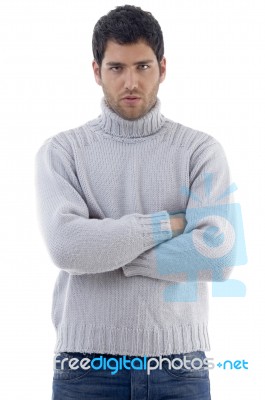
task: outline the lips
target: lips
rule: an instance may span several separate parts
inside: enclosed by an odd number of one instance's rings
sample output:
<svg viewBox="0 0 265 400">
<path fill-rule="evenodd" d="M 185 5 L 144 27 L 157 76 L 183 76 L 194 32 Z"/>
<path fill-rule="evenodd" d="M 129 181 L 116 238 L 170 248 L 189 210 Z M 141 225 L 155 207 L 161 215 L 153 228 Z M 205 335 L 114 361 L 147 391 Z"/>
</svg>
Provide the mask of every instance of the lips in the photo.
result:
<svg viewBox="0 0 265 400">
<path fill-rule="evenodd" d="M 126 96 L 122 98 L 124 99 L 133 100 L 137 99 L 141 99 L 137 96 Z"/>
<path fill-rule="evenodd" d="M 138 104 L 141 99 L 140 97 L 129 95 L 130 96 L 126 96 L 122 98 L 123 103 L 124 103 L 129 106 L 134 106 Z"/>
</svg>

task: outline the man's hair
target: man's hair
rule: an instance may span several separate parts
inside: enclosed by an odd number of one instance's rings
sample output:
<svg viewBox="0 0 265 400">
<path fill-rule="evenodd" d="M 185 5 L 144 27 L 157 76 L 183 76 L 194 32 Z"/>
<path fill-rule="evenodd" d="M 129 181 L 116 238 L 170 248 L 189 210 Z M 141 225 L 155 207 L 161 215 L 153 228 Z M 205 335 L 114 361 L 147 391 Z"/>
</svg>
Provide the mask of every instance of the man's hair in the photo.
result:
<svg viewBox="0 0 265 400">
<path fill-rule="evenodd" d="M 109 12 L 108 14 L 101 17 L 96 24 L 93 31 L 92 44 L 93 56 L 98 65 L 101 66 L 104 56 L 108 40 L 111 40 L 119 44 L 131 44 L 136 43 L 141 40 L 151 47 L 154 52 L 159 63 L 162 59 L 164 54 L 164 47 L 163 34 L 160 25 L 150 12 L 144 11 L 139 7 L 128 5 L 119 6 Z"/>
</svg>

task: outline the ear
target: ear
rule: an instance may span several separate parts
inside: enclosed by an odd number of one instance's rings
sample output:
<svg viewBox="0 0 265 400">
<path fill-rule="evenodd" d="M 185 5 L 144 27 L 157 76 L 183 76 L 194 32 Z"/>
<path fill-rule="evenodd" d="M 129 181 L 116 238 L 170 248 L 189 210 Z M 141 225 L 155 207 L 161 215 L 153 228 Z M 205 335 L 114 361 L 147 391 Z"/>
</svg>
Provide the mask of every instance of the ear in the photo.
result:
<svg viewBox="0 0 265 400">
<path fill-rule="evenodd" d="M 160 63 L 160 77 L 159 81 L 161 84 L 164 80 L 166 76 L 166 59 L 167 58 L 163 57 Z"/>
<path fill-rule="evenodd" d="M 94 76 L 97 83 L 97 84 L 101 86 L 102 85 L 101 78 L 100 67 L 95 60 L 93 60 L 92 65 L 93 70 L 94 72 Z"/>
</svg>

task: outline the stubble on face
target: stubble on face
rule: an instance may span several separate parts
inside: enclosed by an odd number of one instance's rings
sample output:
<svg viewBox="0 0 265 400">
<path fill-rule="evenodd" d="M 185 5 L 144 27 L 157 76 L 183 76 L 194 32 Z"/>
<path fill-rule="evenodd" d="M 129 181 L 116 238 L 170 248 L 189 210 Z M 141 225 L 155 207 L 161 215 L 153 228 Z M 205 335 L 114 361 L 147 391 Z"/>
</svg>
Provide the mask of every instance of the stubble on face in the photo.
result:
<svg viewBox="0 0 265 400">
<path fill-rule="evenodd" d="M 134 120 L 144 117 L 156 104 L 159 86 L 165 75 L 165 60 L 163 59 L 159 65 L 155 54 L 149 45 L 147 45 L 143 40 L 135 43 L 122 45 L 110 40 L 107 44 L 103 61 L 101 67 L 94 63 L 94 71 L 98 82 L 102 88 L 106 102 L 113 111 L 123 119 Z"/>
<path fill-rule="evenodd" d="M 140 93 L 136 91 L 131 92 L 129 91 L 123 94 L 124 96 L 129 95 L 133 95 L 141 97 L 141 102 L 138 107 L 130 107 L 122 105 L 121 101 L 112 95 L 109 91 L 105 84 L 102 81 L 102 88 L 107 105 L 116 113 L 123 119 L 131 120 L 135 120 L 143 117 L 153 108 L 156 103 L 157 99 L 157 95 L 159 87 L 159 79 L 155 84 L 152 89 L 148 94 Z"/>
</svg>

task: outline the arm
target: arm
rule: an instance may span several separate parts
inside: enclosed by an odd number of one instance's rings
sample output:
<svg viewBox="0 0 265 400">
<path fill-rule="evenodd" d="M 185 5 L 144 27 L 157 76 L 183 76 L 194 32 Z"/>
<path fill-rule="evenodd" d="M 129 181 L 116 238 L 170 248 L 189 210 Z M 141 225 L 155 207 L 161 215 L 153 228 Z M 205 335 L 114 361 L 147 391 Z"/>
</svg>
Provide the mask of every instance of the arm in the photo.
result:
<svg viewBox="0 0 265 400">
<path fill-rule="evenodd" d="M 185 216 L 187 223 L 183 232 L 180 231 L 169 240 L 160 244 L 144 253 L 123 268 L 124 273 L 127 277 L 138 275 L 174 282 L 191 281 L 223 281 L 229 278 L 233 266 L 242 264 L 246 262 L 245 248 L 242 242 L 242 226 L 239 205 L 232 203 L 232 196 L 229 190 L 230 182 L 230 174 L 226 158 L 223 149 L 219 143 L 215 141 L 210 143 L 205 143 L 199 147 L 190 156 L 190 187 L 185 190 L 187 198 L 187 206 Z M 228 190 L 227 196 L 223 195 Z"/>
<path fill-rule="evenodd" d="M 35 163 L 35 182 L 38 217 L 43 237 L 50 255 L 55 265 L 71 274 L 90 274 L 111 271 L 129 263 L 145 251 L 172 237 L 172 232 L 170 226 L 169 214 L 165 211 L 145 215 L 137 213 L 123 216 L 119 219 L 106 218 L 102 219 L 94 219 L 90 218 L 88 206 L 76 173 L 74 161 L 72 157 L 54 137 L 44 143 L 36 154 Z"/>
</svg>

